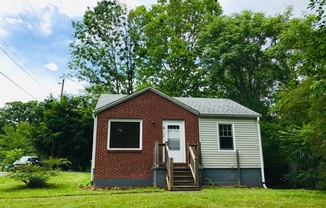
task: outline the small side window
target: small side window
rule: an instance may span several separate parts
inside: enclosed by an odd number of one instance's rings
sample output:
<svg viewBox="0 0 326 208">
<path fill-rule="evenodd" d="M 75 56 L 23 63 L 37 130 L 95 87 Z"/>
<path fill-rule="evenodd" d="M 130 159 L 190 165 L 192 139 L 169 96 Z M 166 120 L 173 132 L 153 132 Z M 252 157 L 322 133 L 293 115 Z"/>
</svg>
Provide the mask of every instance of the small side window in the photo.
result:
<svg viewBox="0 0 326 208">
<path fill-rule="evenodd" d="M 220 124 L 218 125 L 219 129 L 219 149 L 222 150 L 234 150 L 233 134 L 232 129 L 232 124 Z"/>
</svg>

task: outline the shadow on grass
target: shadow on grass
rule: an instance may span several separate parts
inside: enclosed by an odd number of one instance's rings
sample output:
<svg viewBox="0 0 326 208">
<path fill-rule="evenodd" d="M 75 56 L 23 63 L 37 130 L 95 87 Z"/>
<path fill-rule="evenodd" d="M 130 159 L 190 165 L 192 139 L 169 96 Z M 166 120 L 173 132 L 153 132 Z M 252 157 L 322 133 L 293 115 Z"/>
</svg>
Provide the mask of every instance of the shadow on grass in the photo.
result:
<svg viewBox="0 0 326 208">
<path fill-rule="evenodd" d="M 11 192 L 12 190 L 12 192 L 20 190 L 38 190 L 42 189 L 53 190 L 62 188 L 63 187 L 56 184 L 47 183 L 49 184 L 45 184 L 45 186 L 41 187 L 28 187 L 27 185 L 23 184 L 14 186 L 7 188 L 5 188 L 1 189 L 6 191 L 7 192 Z"/>
</svg>

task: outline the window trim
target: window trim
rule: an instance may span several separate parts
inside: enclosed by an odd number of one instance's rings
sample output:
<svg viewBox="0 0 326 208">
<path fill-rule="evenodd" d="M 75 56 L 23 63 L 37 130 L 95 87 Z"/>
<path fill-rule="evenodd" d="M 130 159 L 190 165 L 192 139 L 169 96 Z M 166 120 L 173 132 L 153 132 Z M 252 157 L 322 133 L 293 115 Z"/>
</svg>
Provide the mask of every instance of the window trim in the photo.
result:
<svg viewBox="0 0 326 208">
<path fill-rule="evenodd" d="M 236 151 L 235 133 L 234 127 L 234 123 L 224 122 L 220 122 L 222 123 L 217 123 L 217 132 L 218 146 L 218 150 L 221 151 Z M 233 149 L 221 149 L 220 140 L 220 131 L 219 126 L 222 125 L 231 125 L 232 137 L 233 145 Z"/>
<path fill-rule="evenodd" d="M 107 142 L 107 150 L 118 150 L 129 151 L 142 150 L 142 135 L 143 127 L 142 123 L 143 123 L 141 119 L 109 119 L 108 121 L 108 125 Z M 141 125 L 139 125 L 140 129 L 139 134 L 139 148 L 110 148 L 110 136 L 111 122 L 124 122 L 128 123 L 133 122 L 137 122 Z"/>
</svg>

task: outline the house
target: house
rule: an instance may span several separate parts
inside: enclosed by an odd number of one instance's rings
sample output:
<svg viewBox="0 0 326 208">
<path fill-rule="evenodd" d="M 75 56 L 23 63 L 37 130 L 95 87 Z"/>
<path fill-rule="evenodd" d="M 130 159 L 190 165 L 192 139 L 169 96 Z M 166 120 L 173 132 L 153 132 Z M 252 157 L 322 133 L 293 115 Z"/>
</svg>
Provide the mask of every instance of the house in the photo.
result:
<svg viewBox="0 0 326 208">
<path fill-rule="evenodd" d="M 199 187 L 204 184 L 227 185 L 240 185 L 252 187 L 262 187 L 265 183 L 263 167 L 263 159 L 259 119 L 261 115 L 229 99 L 177 97 L 171 97 L 152 87 L 149 87 L 130 95 L 112 94 L 102 94 L 99 99 L 94 111 L 94 131 L 92 161 L 92 182 L 98 186 L 164 186 L 171 190 L 178 190 L 184 187 Z"/>
</svg>

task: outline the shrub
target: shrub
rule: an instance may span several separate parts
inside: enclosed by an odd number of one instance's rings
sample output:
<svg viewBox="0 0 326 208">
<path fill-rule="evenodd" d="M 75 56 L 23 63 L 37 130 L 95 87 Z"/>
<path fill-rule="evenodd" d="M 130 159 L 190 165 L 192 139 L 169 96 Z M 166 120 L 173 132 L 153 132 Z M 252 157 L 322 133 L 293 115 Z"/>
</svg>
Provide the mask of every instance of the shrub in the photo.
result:
<svg viewBox="0 0 326 208">
<path fill-rule="evenodd" d="M 66 158 L 55 158 L 51 156 L 46 160 L 43 160 L 43 164 L 46 165 L 53 170 L 60 169 L 69 169 L 69 168 L 72 163 Z"/>
<path fill-rule="evenodd" d="M 23 152 L 25 152 L 20 148 L 16 148 L 12 150 L 5 151 L 5 160 L 3 161 L 4 165 L 6 165 L 11 166 L 13 163 L 14 162 L 22 156 L 23 156 Z"/>
<path fill-rule="evenodd" d="M 43 187 L 45 186 L 47 181 L 50 177 L 55 176 L 57 175 L 57 171 L 55 171 L 48 169 L 44 167 L 33 165 L 25 165 L 27 166 L 22 166 L 12 167 L 8 176 L 14 179 L 24 182 L 27 186 L 27 187 L 34 188 L 38 188 Z"/>
</svg>

